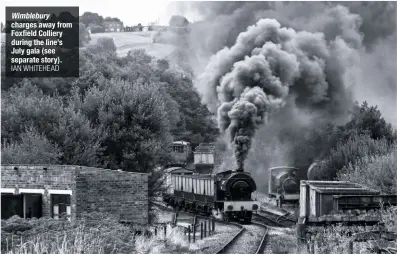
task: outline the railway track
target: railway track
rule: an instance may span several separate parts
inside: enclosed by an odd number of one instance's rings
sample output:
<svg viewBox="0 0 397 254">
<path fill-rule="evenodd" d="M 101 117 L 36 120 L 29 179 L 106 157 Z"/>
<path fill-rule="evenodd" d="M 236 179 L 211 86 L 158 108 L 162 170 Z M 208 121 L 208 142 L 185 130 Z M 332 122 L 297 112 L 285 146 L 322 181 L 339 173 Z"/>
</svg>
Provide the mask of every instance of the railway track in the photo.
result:
<svg viewBox="0 0 397 254">
<path fill-rule="evenodd" d="M 228 242 L 219 249 L 215 254 L 226 253 L 240 254 L 253 253 L 258 254 L 263 252 L 266 243 L 266 239 L 269 231 L 269 226 L 263 224 L 258 222 L 251 222 L 251 225 L 242 225 L 235 223 L 242 227 L 237 234 Z"/>
<path fill-rule="evenodd" d="M 281 216 L 267 212 L 267 213 L 254 214 L 251 224 L 242 224 L 235 222 L 227 222 L 222 220 L 214 219 L 216 222 L 229 225 L 233 225 L 240 230 L 227 242 L 213 253 L 224 253 L 240 254 L 253 253 L 258 254 L 263 253 L 267 240 L 266 241 L 269 230 L 273 227 L 288 227 L 292 223 L 296 223 L 292 219 L 285 215 Z M 179 214 L 184 216 L 177 219 L 179 220 L 192 222 L 198 219 L 208 219 L 207 216 L 193 214 L 188 212 L 179 211 Z M 155 204 L 161 208 L 169 211 L 173 211 L 173 209 L 161 204 Z M 186 217 L 186 214 L 190 214 L 191 218 Z M 288 220 L 288 224 L 284 222 Z"/>
</svg>

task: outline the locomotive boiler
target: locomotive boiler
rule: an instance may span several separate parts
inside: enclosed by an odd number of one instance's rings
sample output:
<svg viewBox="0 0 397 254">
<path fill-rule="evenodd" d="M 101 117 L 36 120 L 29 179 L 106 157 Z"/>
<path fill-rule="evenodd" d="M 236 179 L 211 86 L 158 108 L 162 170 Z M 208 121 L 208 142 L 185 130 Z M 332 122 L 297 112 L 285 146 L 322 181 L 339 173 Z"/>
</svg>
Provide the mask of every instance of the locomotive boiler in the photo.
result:
<svg viewBox="0 0 397 254">
<path fill-rule="evenodd" d="M 163 200 L 169 205 L 176 208 L 187 210 L 197 213 L 203 213 L 208 215 L 212 214 L 223 219 L 228 221 L 235 220 L 242 220 L 246 222 L 251 221 L 252 213 L 258 210 L 260 202 L 252 200 L 251 194 L 256 190 L 256 184 L 250 174 L 240 169 L 227 171 L 215 174 L 171 175 L 171 185 L 167 193 L 163 196 Z"/>
</svg>

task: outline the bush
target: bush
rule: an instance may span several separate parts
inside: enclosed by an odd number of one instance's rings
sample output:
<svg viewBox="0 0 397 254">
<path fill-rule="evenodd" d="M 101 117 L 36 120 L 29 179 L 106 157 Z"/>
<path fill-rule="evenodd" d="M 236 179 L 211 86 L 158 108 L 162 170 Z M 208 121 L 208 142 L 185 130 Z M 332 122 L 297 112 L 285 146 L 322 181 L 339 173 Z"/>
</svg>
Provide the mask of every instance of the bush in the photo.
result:
<svg viewBox="0 0 397 254">
<path fill-rule="evenodd" d="M 103 128 L 106 132 L 103 143 L 105 147 L 104 154 L 104 161 L 107 168 L 148 173 L 162 162 L 168 158 L 169 152 L 166 148 L 170 142 L 170 128 L 168 120 L 167 112 L 161 90 L 157 85 L 153 83 L 143 84 L 139 82 L 133 83 L 117 80 L 111 80 L 102 88 L 94 87 L 89 89 L 86 93 L 85 99 L 81 101 L 79 110 L 97 127 Z"/>
<path fill-rule="evenodd" d="M 103 33 L 105 32 L 105 28 L 101 26 L 96 25 L 92 25 L 91 27 L 90 25 L 90 30 L 91 34 L 99 33 Z"/>
<path fill-rule="evenodd" d="M 348 141 L 344 142 L 340 142 L 335 148 L 331 149 L 330 154 L 326 158 L 321 161 L 316 169 L 316 175 L 317 179 L 327 179 L 332 180 L 337 174 L 337 172 L 350 164 L 356 164 L 361 162 L 361 160 L 367 156 L 371 156 L 384 155 L 390 152 L 392 148 L 388 143 L 386 139 L 376 140 L 372 139 L 369 135 L 358 135 L 356 136 L 350 137 Z"/>
<path fill-rule="evenodd" d="M 338 179 L 344 181 L 349 181 L 354 182 L 365 185 L 369 187 L 380 191 L 386 193 L 394 194 L 397 193 L 397 175 L 396 171 L 397 159 L 397 145 L 392 146 L 392 151 L 384 155 L 367 155 L 363 158 L 354 163 L 349 163 L 338 175 Z M 383 148 L 378 149 L 382 150 Z"/>
<path fill-rule="evenodd" d="M 47 154 L 46 157 L 52 159 L 59 158 L 59 162 L 63 164 L 75 165 L 98 166 L 98 159 L 101 154 L 100 141 L 104 137 L 100 128 L 93 129 L 87 117 L 73 108 L 73 105 L 65 106 L 62 97 L 55 95 L 53 96 L 45 95 L 39 89 L 28 82 L 24 82 L 21 87 L 14 87 L 8 92 L 2 94 L 2 100 L 1 115 L 3 147 L 8 152 L 18 153 L 27 152 L 26 154 L 20 155 L 27 158 L 18 158 L 24 160 L 38 156 L 38 152 L 43 154 L 48 152 L 51 147 L 55 148 L 52 154 Z M 42 147 L 41 151 L 29 150 L 38 144 L 46 144 L 46 147 Z M 37 133 L 33 133 L 23 136 L 32 126 Z M 56 156 L 60 151 L 63 156 Z M 34 143 L 28 143 L 34 139 Z M 55 147 L 59 148 L 58 152 Z"/>
<path fill-rule="evenodd" d="M 13 140 L 10 144 L 5 143 L 2 149 L 1 156 L 1 160 L 3 164 L 58 164 L 60 160 L 62 153 L 58 146 L 52 143 L 43 135 L 39 134 L 35 128 L 30 128 L 29 130 L 21 134 L 21 141 L 17 141 Z"/>
<path fill-rule="evenodd" d="M 105 55 L 114 56 L 116 53 L 116 49 L 117 49 L 115 44 L 113 38 L 105 37 L 100 37 L 95 45 L 91 45 L 87 47 L 87 52 L 88 52 L 95 55 L 96 54 L 101 54 Z"/>
<path fill-rule="evenodd" d="M 369 134 L 372 139 L 380 139 L 385 138 L 388 142 L 392 142 L 397 140 L 396 133 L 393 132 L 392 124 L 386 122 L 382 115 L 377 106 L 369 106 L 366 101 L 360 106 L 356 101 L 356 105 L 353 108 L 351 112 L 351 120 L 343 126 L 339 127 L 339 135 L 341 139 L 346 140 L 353 136 L 357 134 Z"/>
<path fill-rule="evenodd" d="M 356 103 L 352 108 L 349 119 L 345 124 L 338 126 L 321 117 L 312 117 L 308 124 L 300 120 L 301 116 L 295 112 L 295 110 L 287 107 L 280 111 L 273 121 L 279 124 L 278 128 L 271 129 L 272 133 L 276 133 L 282 143 L 288 147 L 287 158 L 291 164 L 301 168 L 306 169 L 315 161 L 324 161 L 323 169 L 326 171 L 329 166 L 329 173 L 318 175 L 317 179 L 321 180 L 324 177 L 331 179 L 336 176 L 336 171 L 340 169 L 356 158 L 350 158 L 350 156 L 363 156 L 368 153 L 349 151 L 349 149 L 354 150 L 364 142 L 367 146 L 377 140 L 382 140 L 383 145 L 389 144 L 397 141 L 396 135 L 393 131 L 391 125 L 384 120 L 376 106 L 370 106 L 365 102 L 361 104 Z M 297 124 L 289 125 L 285 125 L 285 118 Z M 338 153 L 345 149 L 343 159 Z M 361 136 L 367 136 L 366 141 L 362 139 L 357 138 Z"/>
<path fill-rule="evenodd" d="M 88 43 L 91 39 L 87 29 L 86 28 L 84 24 L 80 23 L 79 26 L 79 46 L 81 47 Z"/>
<path fill-rule="evenodd" d="M 321 232 L 316 233 L 314 239 L 314 246 L 315 250 L 314 253 L 327 253 L 331 254 L 336 253 L 345 253 L 344 250 L 348 250 L 348 246 L 349 242 L 353 239 L 353 235 L 348 234 L 347 227 L 340 225 L 335 225 L 333 226 L 324 228 Z M 381 220 L 380 222 L 384 225 L 384 229 L 392 232 L 396 232 L 397 228 L 397 207 L 394 206 L 387 209 L 382 209 L 379 211 L 381 216 Z M 358 253 L 357 250 L 360 250 L 360 254 L 361 253 L 366 250 L 373 250 L 370 252 L 363 252 L 366 253 L 374 253 L 375 246 L 379 246 L 380 241 L 373 241 L 369 240 L 361 243 L 356 242 L 353 247 L 355 251 L 354 253 Z M 352 233 L 361 233 L 371 231 L 365 226 L 350 226 L 349 229 Z M 374 226 L 373 230 L 377 230 L 383 228 L 378 226 Z M 394 244 L 397 244 L 397 241 L 394 241 Z"/>
<path fill-rule="evenodd" d="M 158 230 L 159 234 L 150 237 L 142 235 L 137 236 L 134 229 L 119 223 L 117 219 L 110 214 L 94 213 L 87 213 L 71 222 L 63 219 L 57 220 L 50 218 L 45 218 L 25 220 L 15 216 L 7 220 L 2 220 L 1 245 L 2 253 L 12 254 L 27 253 L 41 253 L 64 254 L 84 253 L 88 254 L 121 253 L 185 253 L 189 252 L 189 246 L 186 238 L 180 229 L 168 226 L 166 237 L 162 230 Z"/>
<path fill-rule="evenodd" d="M 131 229 L 118 223 L 117 219 L 112 216 L 98 213 L 83 214 L 82 217 L 72 222 L 65 220 L 57 220 L 50 218 L 45 218 L 26 220 L 21 219 L 15 216 L 7 220 L 2 220 L 2 250 L 5 250 L 10 251 L 12 247 L 16 247 L 17 253 L 23 253 L 30 252 L 34 247 L 35 253 L 44 253 L 45 250 L 48 253 L 79 253 L 83 251 L 86 253 L 108 253 L 112 251 L 125 253 L 134 251 L 134 245 L 133 241 L 134 233 Z M 7 249 L 7 241 L 8 243 L 8 250 Z"/>
</svg>

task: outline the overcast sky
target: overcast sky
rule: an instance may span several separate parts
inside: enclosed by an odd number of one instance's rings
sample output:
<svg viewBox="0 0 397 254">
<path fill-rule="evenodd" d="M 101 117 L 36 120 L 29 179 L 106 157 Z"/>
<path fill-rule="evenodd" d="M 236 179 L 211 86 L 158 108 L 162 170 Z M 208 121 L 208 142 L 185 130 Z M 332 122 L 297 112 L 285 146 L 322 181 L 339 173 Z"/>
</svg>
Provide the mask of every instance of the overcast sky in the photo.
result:
<svg viewBox="0 0 397 254">
<path fill-rule="evenodd" d="M 80 15 L 87 11 L 94 12 L 105 17 L 109 16 L 112 17 L 116 17 L 122 20 L 125 25 L 135 25 L 139 23 L 146 25 L 151 22 L 159 20 L 161 24 L 166 25 L 173 14 L 180 14 L 175 12 L 175 9 L 169 0 L 137 0 L 133 1 L 123 0 L 58 0 L 2 0 L 6 6 L 79 6 Z M 1 13 L 1 19 L 3 23 L 5 20 L 5 7 Z"/>
</svg>

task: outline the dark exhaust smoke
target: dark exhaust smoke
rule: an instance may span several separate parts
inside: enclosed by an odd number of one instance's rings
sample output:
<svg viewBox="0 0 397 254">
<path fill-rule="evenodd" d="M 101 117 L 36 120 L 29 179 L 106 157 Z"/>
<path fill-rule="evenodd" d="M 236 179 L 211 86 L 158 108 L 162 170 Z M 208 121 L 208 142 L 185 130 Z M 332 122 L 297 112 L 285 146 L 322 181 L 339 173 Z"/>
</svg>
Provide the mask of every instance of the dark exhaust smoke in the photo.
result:
<svg viewBox="0 0 397 254">
<path fill-rule="evenodd" d="M 219 128 L 225 133 L 233 149 L 238 168 L 242 168 L 257 128 L 268 121 L 269 117 L 285 105 L 287 98 L 291 93 L 297 98 L 296 102 L 307 108 L 320 108 L 337 99 L 343 101 L 348 95 L 344 91 L 341 80 L 343 73 L 343 63 L 336 55 L 340 54 L 349 55 L 350 47 L 340 38 L 336 38 L 332 43 L 328 43 L 322 33 L 311 33 L 303 31 L 298 32 L 289 28 L 281 27 L 280 23 L 273 19 L 261 19 L 255 25 L 248 27 L 247 31 L 240 34 L 232 47 L 221 50 L 211 58 L 204 72 L 199 78 L 199 90 L 203 96 L 203 100 L 213 112 L 217 112 Z"/>
<path fill-rule="evenodd" d="M 247 150 L 252 149 L 245 161 L 244 169 L 252 172 L 254 176 L 265 184 L 267 175 L 263 173 L 268 167 L 287 164 L 302 165 L 305 171 L 316 156 L 310 153 L 298 155 L 289 151 L 308 133 L 315 132 L 318 126 L 328 123 L 343 124 L 347 119 L 349 110 L 356 99 L 361 102 L 365 100 L 372 105 L 378 105 L 385 119 L 397 126 L 396 107 L 397 84 L 395 71 L 397 67 L 396 2 L 228 2 L 178 2 L 174 4 L 180 7 L 179 13 L 185 15 L 189 18 L 189 13 L 194 13 L 201 20 L 192 24 L 189 39 L 190 52 L 189 59 L 190 65 L 198 79 L 195 85 L 202 97 L 203 102 L 218 117 L 220 129 L 228 136 L 227 141 L 233 150 L 225 152 L 220 171 L 238 168 L 233 157 L 238 157 L 241 165 Z M 279 49 L 298 63 L 298 71 L 282 69 L 281 60 L 261 51 L 264 44 L 269 44 Z M 254 102 L 242 95 L 255 87 L 260 89 L 254 93 L 259 102 Z M 274 21 L 267 24 L 267 29 L 255 23 L 264 18 Z M 276 102 L 270 106 L 261 102 L 263 97 Z"/>
</svg>

